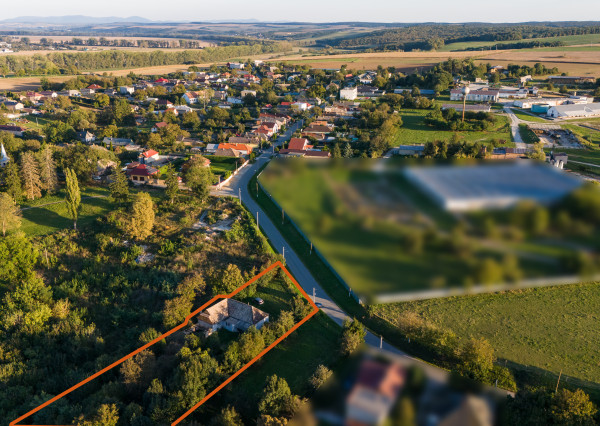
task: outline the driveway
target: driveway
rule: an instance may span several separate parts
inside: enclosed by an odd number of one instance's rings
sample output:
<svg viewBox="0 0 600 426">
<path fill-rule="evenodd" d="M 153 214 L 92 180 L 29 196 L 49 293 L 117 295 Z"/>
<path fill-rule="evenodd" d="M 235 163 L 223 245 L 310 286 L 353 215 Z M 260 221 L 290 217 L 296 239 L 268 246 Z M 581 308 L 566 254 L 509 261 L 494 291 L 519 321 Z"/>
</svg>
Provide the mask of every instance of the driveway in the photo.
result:
<svg viewBox="0 0 600 426">
<path fill-rule="evenodd" d="M 504 111 L 508 116 L 511 122 L 511 131 L 516 148 L 520 148 L 524 149 L 527 148 L 527 144 L 524 143 L 519 131 L 519 125 L 522 121 L 513 113 L 512 109 L 507 106 L 504 106 Z"/>
</svg>

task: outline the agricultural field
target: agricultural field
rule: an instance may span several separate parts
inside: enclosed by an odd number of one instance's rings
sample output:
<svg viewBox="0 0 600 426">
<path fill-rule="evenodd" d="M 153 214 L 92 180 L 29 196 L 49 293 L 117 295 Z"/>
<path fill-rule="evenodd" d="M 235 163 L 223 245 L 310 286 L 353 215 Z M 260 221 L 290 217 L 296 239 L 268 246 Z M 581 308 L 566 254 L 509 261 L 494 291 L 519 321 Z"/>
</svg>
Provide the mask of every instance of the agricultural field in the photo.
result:
<svg viewBox="0 0 600 426">
<path fill-rule="evenodd" d="M 516 41 L 512 40 L 508 41 L 486 42 L 480 41 L 451 43 L 447 44 L 440 49 L 440 51 L 459 51 L 469 49 L 485 49 L 492 46 L 510 44 L 517 42 L 535 42 L 539 41 L 540 43 L 547 42 L 562 41 L 568 46 L 577 46 L 578 49 L 582 45 L 596 44 L 600 43 L 600 34 L 587 34 L 585 35 L 577 35 L 539 38 L 533 39 L 524 39 Z M 550 47 L 546 49 L 561 49 L 565 47 Z"/>
<path fill-rule="evenodd" d="M 492 294 L 446 298 L 404 303 L 372 306 L 377 315 L 392 323 L 396 323 L 401 312 L 413 312 L 432 324 L 453 331 L 461 340 L 473 337 L 484 337 L 493 345 L 499 358 L 517 364 L 517 369 L 532 370 L 531 366 L 558 374 L 562 370 L 563 380 L 568 376 L 587 381 L 600 382 L 600 364 L 597 348 L 600 343 L 598 324 L 598 314 L 600 307 L 600 283 L 590 283 L 565 286 L 522 290 Z"/>
<path fill-rule="evenodd" d="M 533 67 L 536 63 L 540 63 L 549 68 L 557 67 L 560 72 L 564 72 L 570 75 L 576 75 L 600 77 L 600 49 L 588 50 L 584 47 L 574 50 L 559 48 L 548 48 L 556 50 L 536 49 L 530 49 L 499 51 L 488 51 L 485 57 L 476 58 L 475 63 L 490 63 L 494 65 L 500 65 L 507 66 L 511 64 L 527 65 Z"/>
<path fill-rule="evenodd" d="M 280 59 L 287 63 L 301 65 L 309 65 L 314 68 L 322 68 L 326 69 L 335 68 L 339 68 L 346 63 L 348 69 L 365 70 L 371 70 L 375 69 L 380 65 L 384 67 L 388 67 L 392 66 L 407 72 L 418 69 L 431 67 L 450 58 L 463 58 L 473 56 L 481 56 L 481 52 L 453 52 L 449 53 L 433 52 L 401 52 L 396 51 L 392 52 L 358 53 L 345 54 L 312 56 L 290 56 Z"/>
<path fill-rule="evenodd" d="M 437 130 L 425 124 L 424 118 L 430 111 L 426 110 L 410 109 L 403 109 L 399 112 L 402 118 L 403 124 L 398 130 L 394 142 L 394 146 L 401 144 L 405 145 L 418 144 L 436 140 L 444 140 L 449 141 L 453 138 L 455 133 L 462 139 L 469 142 L 478 142 L 485 143 L 495 139 L 505 141 L 503 145 L 507 147 L 514 146 L 511 140 L 510 128 L 507 117 L 501 115 L 497 115 L 495 128 L 488 131 L 483 131 L 455 132 L 442 130 Z"/>
</svg>

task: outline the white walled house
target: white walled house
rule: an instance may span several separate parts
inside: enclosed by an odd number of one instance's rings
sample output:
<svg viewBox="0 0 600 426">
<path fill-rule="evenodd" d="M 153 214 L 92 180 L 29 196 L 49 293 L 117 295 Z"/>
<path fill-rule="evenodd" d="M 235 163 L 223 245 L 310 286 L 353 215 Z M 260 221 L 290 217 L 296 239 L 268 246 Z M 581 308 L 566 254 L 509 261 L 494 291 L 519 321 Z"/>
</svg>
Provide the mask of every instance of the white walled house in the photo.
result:
<svg viewBox="0 0 600 426">
<path fill-rule="evenodd" d="M 350 88 L 344 88 L 340 90 L 340 99 L 343 100 L 355 100 L 358 96 L 358 90 L 355 86 Z"/>
<path fill-rule="evenodd" d="M 259 330 L 269 321 L 269 314 L 254 307 L 233 299 L 224 299 L 204 311 L 197 316 L 198 320 L 197 327 L 203 330 L 208 335 L 222 328 L 232 332 L 242 332 L 247 330 L 253 326 Z"/>
</svg>

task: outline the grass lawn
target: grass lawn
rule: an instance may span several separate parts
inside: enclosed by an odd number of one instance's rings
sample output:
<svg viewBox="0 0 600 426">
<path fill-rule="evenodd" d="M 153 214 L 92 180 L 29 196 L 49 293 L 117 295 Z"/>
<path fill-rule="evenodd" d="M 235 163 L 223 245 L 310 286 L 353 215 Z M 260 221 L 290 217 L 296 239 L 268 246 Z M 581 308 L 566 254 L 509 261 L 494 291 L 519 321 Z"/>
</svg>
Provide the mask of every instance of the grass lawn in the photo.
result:
<svg viewBox="0 0 600 426">
<path fill-rule="evenodd" d="M 261 397 L 266 378 L 272 375 L 285 378 L 293 393 L 303 395 L 310 391 L 309 380 L 318 366 L 322 364 L 331 368 L 335 367 L 340 359 L 339 345 L 342 329 L 324 314 L 319 312 L 290 335 L 226 388 L 226 394 L 235 399 L 243 399 L 249 406 L 251 410 L 255 410 Z M 264 304 L 256 307 L 272 314 L 291 309 L 290 302 L 293 296 L 300 293 L 295 289 L 291 289 L 279 280 L 274 280 L 264 287 L 259 286 L 255 295 L 242 301 L 255 305 L 254 298 L 259 297 L 264 300 Z M 275 320 L 277 316 L 273 314 L 271 321 Z"/>
<path fill-rule="evenodd" d="M 531 115 L 527 113 L 520 109 L 515 108 L 511 108 L 511 109 L 516 116 L 522 120 L 534 122 L 544 123 L 548 124 L 550 122 L 549 121 L 540 117 Z"/>
<path fill-rule="evenodd" d="M 594 283 L 514 291 L 494 294 L 448 298 L 397 304 L 374 306 L 379 315 L 394 324 L 400 311 L 413 311 L 439 326 L 450 329 L 460 338 L 486 337 L 495 349 L 498 357 L 525 366 L 531 366 L 557 373 L 589 381 L 600 382 L 600 356 L 597 349 L 600 344 L 600 284 Z"/>
<path fill-rule="evenodd" d="M 439 140 L 443 140 L 450 141 L 455 133 L 462 139 L 469 142 L 488 142 L 492 139 L 500 139 L 506 141 L 505 147 L 514 146 L 511 140 L 510 128 L 507 117 L 502 116 L 497 116 L 497 123 L 494 129 L 490 131 L 456 132 L 435 129 L 426 125 L 423 118 L 430 112 L 427 110 L 402 109 L 400 112 L 403 122 L 402 126 L 397 132 L 394 144 L 397 145 L 423 144 L 430 141 Z"/>
<path fill-rule="evenodd" d="M 68 213 L 66 203 L 63 202 L 41 207 L 37 207 L 22 211 L 22 224 L 20 229 L 28 235 L 33 236 L 43 235 L 51 233 L 61 229 L 72 228 L 73 222 Z M 107 198 L 86 198 L 82 195 L 81 205 L 79 213 L 79 218 L 77 222 L 78 227 L 82 227 L 91 224 L 95 219 L 104 214 L 111 209 L 111 201 Z"/>
</svg>

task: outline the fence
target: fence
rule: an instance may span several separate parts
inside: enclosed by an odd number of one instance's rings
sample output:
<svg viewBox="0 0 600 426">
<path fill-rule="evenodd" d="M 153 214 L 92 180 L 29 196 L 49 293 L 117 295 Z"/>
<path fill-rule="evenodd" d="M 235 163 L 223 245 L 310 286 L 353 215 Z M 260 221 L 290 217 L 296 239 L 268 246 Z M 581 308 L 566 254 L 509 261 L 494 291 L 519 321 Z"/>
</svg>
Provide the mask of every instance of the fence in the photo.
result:
<svg viewBox="0 0 600 426">
<path fill-rule="evenodd" d="M 272 196 L 263 186 L 258 179 L 261 173 L 257 177 L 257 182 L 260 188 L 269 198 L 277 208 L 282 210 L 284 218 L 287 217 L 288 221 L 292 225 L 307 244 L 311 245 L 313 251 L 322 262 L 333 274 L 337 279 L 348 291 L 350 296 L 352 296 L 358 303 L 363 304 L 363 300 L 356 294 L 346 282 L 337 272 L 324 256 L 314 245 L 311 241 L 300 228 L 292 219 Z"/>
<path fill-rule="evenodd" d="M 234 171 L 231 174 L 228 178 L 223 181 L 218 183 L 217 185 L 213 185 L 213 188 L 217 189 L 221 189 L 222 186 L 227 184 L 233 177 L 239 173 L 239 171 L 249 163 L 249 160 L 246 160 L 243 164 Z"/>
</svg>

